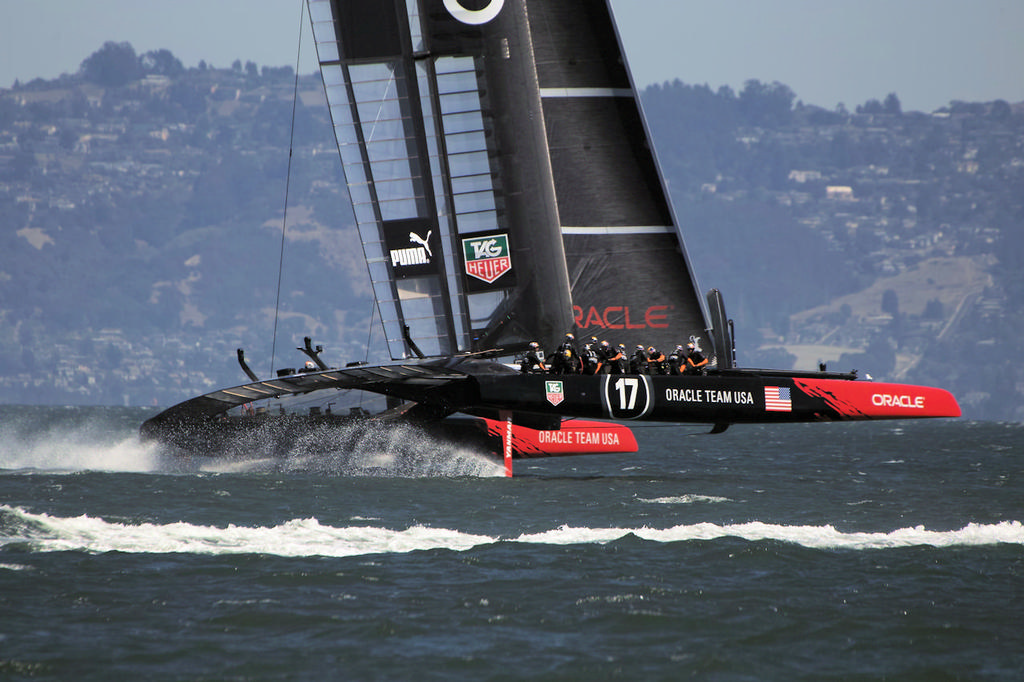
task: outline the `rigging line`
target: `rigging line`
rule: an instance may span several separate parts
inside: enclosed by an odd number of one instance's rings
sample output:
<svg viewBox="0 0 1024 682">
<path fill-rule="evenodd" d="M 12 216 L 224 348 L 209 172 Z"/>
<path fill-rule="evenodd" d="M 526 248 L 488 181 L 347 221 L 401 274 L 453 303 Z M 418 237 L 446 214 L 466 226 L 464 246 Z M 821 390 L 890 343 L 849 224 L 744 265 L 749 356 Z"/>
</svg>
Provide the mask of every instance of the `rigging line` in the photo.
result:
<svg viewBox="0 0 1024 682">
<path fill-rule="evenodd" d="M 377 311 L 375 298 L 371 303 L 371 314 L 368 323 L 368 338 L 365 347 L 365 352 L 364 361 L 368 363 L 369 361 L 369 357 L 374 317 Z"/>
<path fill-rule="evenodd" d="M 378 125 L 381 121 L 384 113 L 384 108 L 388 101 L 392 86 L 396 84 L 396 77 L 395 70 L 392 70 L 390 74 L 389 79 L 385 87 L 385 90 L 379 102 L 377 112 L 367 140 L 367 144 L 373 141 L 376 129 Z"/>
<path fill-rule="evenodd" d="M 375 296 L 371 301 L 371 314 L 368 320 L 368 336 L 365 348 L 364 362 L 369 365 L 369 357 L 374 317 L 377 309 Z M 359 406 L 362 407 L 364 399 L 366 396 L 366 391 L 360 391 L 360 395 Z"/>
<path fill-rule="evenodd" d="M 290 175 L 293 152 L 295 124 L 298 96 L 299 74 L 304 16 L 305 16 L 305 0 L 300 0 L 300 17 L 293 97 L 293 103 L 291 117 L 289 145 L 282 226 L 281 244 L 279 255 L 279 265 L 272 339 L 271 360 L 271 368 L 270 373 L 273 377 L 276 357 L 276 340 L 278 327 L 280 299 L 282 286 L 283 262 L 284 256 L 290 184 Z"/>
</svg>

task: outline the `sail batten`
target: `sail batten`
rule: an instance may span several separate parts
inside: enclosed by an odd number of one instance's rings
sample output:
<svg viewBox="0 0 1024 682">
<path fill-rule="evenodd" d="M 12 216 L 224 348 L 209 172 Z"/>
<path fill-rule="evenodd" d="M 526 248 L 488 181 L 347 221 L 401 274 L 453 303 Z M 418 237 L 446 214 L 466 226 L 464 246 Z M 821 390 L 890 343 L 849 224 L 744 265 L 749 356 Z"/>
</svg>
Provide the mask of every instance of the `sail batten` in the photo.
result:
<svg viewBox="0 0 1024 682">
<path fill-rule="evenodd" d="M 561 230 L 563 235 L 577 234 L 584 235 L 605 235 L 628 234 L 674 234 L 675 230 L 674 225 L 647 225 L 625 226 L 570 226 L 562 225 Z"/>
<path fill-rule="evenodd" d="M 542 98 L 582 98 L 605 97 L 617 97 L 634 98 L 634 93 L 631 89 L 621 88 L 583 88 L 579 87 L 573 88 L 566 87 L 560 88 L 550 87 L 542 88 L 540 90 Z"/>
</svg>

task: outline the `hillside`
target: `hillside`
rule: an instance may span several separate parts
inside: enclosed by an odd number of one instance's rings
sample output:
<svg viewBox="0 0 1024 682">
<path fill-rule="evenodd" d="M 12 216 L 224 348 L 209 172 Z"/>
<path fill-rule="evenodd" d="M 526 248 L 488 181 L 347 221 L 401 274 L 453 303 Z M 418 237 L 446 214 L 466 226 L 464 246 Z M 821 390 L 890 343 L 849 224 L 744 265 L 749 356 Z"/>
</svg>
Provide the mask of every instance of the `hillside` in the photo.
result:
<svg viewBox="0 0 1024 682">
<path fill-rule="evenodd" d="M 371 312 L 368 284 L 318 76 L 302 76 L 292 129 L 293 71 L 238 63 L 229 69 L 184 69 L 167 52 L 122 59 L 131 46 L 107 44 L 70 76 L 0 89 L 0 219 L 4 227 L 0 269 L 0 401 L 24 403 L 168 404 L 215 386 L 241 382 L 234 349 L 242 347 L 257 373 L 278 366 L 297 363 L 293 349 L 306 334 L 322 345 L 331 364 L 365 358 Z M 784 85 L 749 82 L 741 93 L 673 82 L 646 89 L 642 99 L 701 287 L 722 289 L 738 332 L 739 359 L 743 364 L 806 368 L 820 361 L 886 378 L 951 387 L 970 417 L 1024 420 L 1018 387 L 1024 380 L 1016 365 L 1024 286 L 1024 111 L 1005 102 L 955 103 L 937 113 L 902 112 L 895 94 L 848 112 L 805 105 Z M 279 297 L 281 313 L 275 338 L 274 310 Z M 281 240 L 287 187 L 287 227 Z"/>
</svg>

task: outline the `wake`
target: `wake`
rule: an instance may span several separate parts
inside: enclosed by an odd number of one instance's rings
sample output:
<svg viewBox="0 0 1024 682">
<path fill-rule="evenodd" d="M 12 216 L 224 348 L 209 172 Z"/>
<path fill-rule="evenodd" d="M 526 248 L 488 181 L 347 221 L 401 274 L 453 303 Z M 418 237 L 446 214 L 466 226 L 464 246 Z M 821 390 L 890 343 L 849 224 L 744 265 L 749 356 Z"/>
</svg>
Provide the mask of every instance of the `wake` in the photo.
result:
<svg viewBox="0 0 1024 682">
<path fill-rule="evenodd" d="M 81 423 L 73 425 L 56 423 L 40 428 L 38 424 L 27 424 L 16 420 L 0 424 L 0 470 L 33 470 L 63 472 L 94 471 L 129 472 L 153 472 L 162 468 L 158 449 L 154 445 L 142 443 L 137 436 L 128 435 L 99 421 Z"/>
<path fill-rule="evenodd" d="M 494 477 L 504 475 L 504 468 L 498 461 L 475 449 L 454 444 L 434 437 L 413 425 L 397 423 L 380 422 L 348 425 L 323 425 L 311 427 L 282 451 L 278 436 L 271 423 L 266 431 L 257 430 L 241 436 L 225 447 L 233 455 L 194 457 L 187 460 L 200 471 L 226 473 L 271 471 L 285 473 L 312 473 L 330 475 L 420 478 L 427 477 Z"/>
<path fill-rule="evenodd" d="M 60 473 L 74 473 L 86 471 L 134 473 L 315 473 L 327 475 L 401 477 L 501 477 L 505 471 L 500 463 L 478 451 L 427 437 L 416 429 L 402 425 L 353 431 L 345 428 L 323 427 L 312 429 L 284 452 L 276 451 L 258 434 L 234 445 L 232 454 L 211 453 L 201 457 L 186 457 L 165 448 L 154 441 L 142 441 L 135 431 L 97 417 L 72 422 L 60 419 L 47 423 L 25 416 L 0 422 L 0 470 Z"/>
</svg>

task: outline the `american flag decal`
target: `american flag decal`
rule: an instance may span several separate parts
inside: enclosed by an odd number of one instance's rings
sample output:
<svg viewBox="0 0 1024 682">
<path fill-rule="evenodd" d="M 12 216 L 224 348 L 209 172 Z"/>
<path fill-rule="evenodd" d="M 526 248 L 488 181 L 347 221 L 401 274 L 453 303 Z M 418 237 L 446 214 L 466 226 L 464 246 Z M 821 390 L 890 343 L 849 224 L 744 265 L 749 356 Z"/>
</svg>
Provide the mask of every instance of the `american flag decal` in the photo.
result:
<svg viewBox="0 0 1024 682">
<path fill-rule="evenodd" d="M 768 386 L 764 387 L 765 411 L 792 412 L 791 389 L 787 387 Z"/>
</svg>

